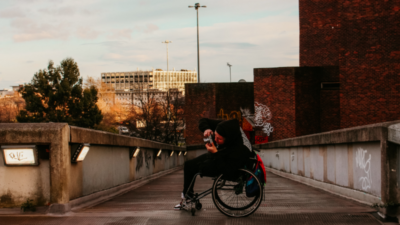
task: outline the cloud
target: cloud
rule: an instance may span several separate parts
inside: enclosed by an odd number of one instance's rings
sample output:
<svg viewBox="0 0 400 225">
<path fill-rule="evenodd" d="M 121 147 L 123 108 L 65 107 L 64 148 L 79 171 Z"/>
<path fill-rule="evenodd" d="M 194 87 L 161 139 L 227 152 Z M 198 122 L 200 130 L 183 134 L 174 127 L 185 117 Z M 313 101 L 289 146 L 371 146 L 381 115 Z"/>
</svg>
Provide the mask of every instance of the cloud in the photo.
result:
<svg viewBox="0 0 400 225">
<path fill-rule="evenodd" d="M 100 42 L 88 43 L 84 43 L 81 45 L 97 45 L 101 46 L 116 47 L 121 47 L 126 45 L 126 41 L 103 41 L 105 42 Z"/>
<path fill-rule="evenodd" d="M 160 29 L 159 28 L 157 25 L 153 24 L 147 24 L 143 26 L 135 26 L 135 30 L 141 32 L 148 34 L 149 34 Z"/>
<path fill-rule="evenodd" d="M 147 62 L 152 60 L 152 59 L 149 55 L 145 54 L 127 55 L 115 53 L 108 53 L 103 56 L 103 58 L 106 60 L 112 60 L 116 62 L 122 63 L 129 62 L 127 63 L 138 62 Z"/>
<path fill-rule="evenodd" d="M 76 7 L 68 6 L 64 6 L 66 7 L 50 7 L 38 9 L 38 13 L 39 12 L 42 14 L 48 14 L 54 16 L 71 16 L 75 14 L 77 10 L 76 11 Z"/>
<path fill-rule="evenodd" d="M 3 59 L 2 69 L 4 79 L 12 77 L 12 83 L 19 79 L 31 78 L 33 74 L 51 59 L 57 63 L 69 55 L 79 63 L 81 74 L 97 77 L 104 71 L 129 71 L 138 67 L 144 69 L 159 68 L 166 69 L 166 46 L 160 42 L 167 39 L 173 41 L 169 46 L 169 68 L 186 69 L 192 70 L 197 67 L 196 17 L 195 10 L 186 8 L 194 3 L 186 3 L 181 0 L 160 1 L 144 0 L 129 1 L 125 0 L 108 1 L 104 0 L 67 0 L 62 1 L 50 0 L 8 0 L 7 5 L 0 3 L 1 28 L 0 37 Z M 200 11 L 200 52 L 201 78 L 211 82 L 229 81 L 229 74 L 226 62 L 232 63 L 232 81 L 243 78 L 250 82 L 253 78 L 253 68 L 267 67 L 294 66 L 298 65 L 299 38 L 298 7 L 298 0 L 254 0 L 245 2 L 241 0 L 204 0 L 200 2 L 208 7 Z M 0 88 L 7 84 L 0 81 Z M 21 61 L 25 67 L 17 67 Z"/>
<path fill-rule="evenodd" d="M 240 49 L 244 49 L 251 48 L 259 46 L 257 45 L 252 43 L 244 42 L 235 43 L 217 42 L 205 42 L 207 43 L 202 43 L 200 44 L 204 47 L 217 48 L 223 48 Z"/>
<path fill-rule="evenodd" d="M 112 31 L 112 34 L 108 35 L 108 38 L 111 39 L 131 39 L 131 33 L 134 31 L 131 29 L 120 29 L 122 30 L 118 30 Z"/>
<path fill-rule="evenodd" d="M 79 27 L 77 30 L 76 34 L 79 38 L 86 39 L 96 39 L 101 33 L 102 32 L 98 31 L 92 29 L 88 27 Z"/>
<path fill-rule="evenodd" d="M 56 24 L 46 23 L 42 23 L 40 24 L 34 21 L 27 19 L 16 19 L 11 22 L 11 26 L 16 30 L 18 34 L 13 35 L 13 40 L 17 42 L 21 42 L 28 41 L 46 39 L 60 39 L 65 40 L 69 38 L 70 34 L 68 30 L 69 26 L 67 23 L 60 23 Z"/>
<path fill-rule="evenodd" d="M 1 10 L 0 13 L 0 18 L 12 18 L 25 17 L 25 13 L 19 8 L 8 8 L 10 9 Z"/>
</svg>

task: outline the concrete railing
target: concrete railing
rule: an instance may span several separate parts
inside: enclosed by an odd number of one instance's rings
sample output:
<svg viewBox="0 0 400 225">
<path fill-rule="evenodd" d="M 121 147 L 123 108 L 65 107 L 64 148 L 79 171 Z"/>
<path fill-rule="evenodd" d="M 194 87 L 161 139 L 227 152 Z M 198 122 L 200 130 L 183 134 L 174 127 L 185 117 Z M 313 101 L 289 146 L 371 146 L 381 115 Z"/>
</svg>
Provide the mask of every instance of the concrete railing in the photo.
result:
<svg viewBox="0 0 400 225">
<path fill-rule="evenodd" d="M 321 189 L 366 203 L 377 203 L 400 202 L 400 191 L 397 186 L 400 175 L 399 151 L 400 137 L 400 121 L 390 122 L 352 128 L 282 140 L 256 146 L 261 149 L 261 156 L 268 170 L 282 176 L 302 182 Z"/>
<path fill-rule="evenodd" d="M 195 151 L 189 153 L 184 157 L 185 148 L 170 145 L 147 140 L 88 129 L 70 126 L 64 123 L 50 123 L 6 124 L 2 123 L 0 127 L 0 145 L 32 145 L 41 146 L 38 150 L 39 166 L 6 166 L 3 157 L 3 152 L 0 152 L 0 208 L 9 207 L 20 207 L 28 198 L 33 200 L 34 204 L 40 206 L 49 206 L 48 213 L 64 213 L 75 207 L 80 207 L 98 202 L 127 191 L 144 182 L 181 167 L 187 158 L 195 157 Z M 71 163 L 71 146 L 76 143 L 90 143 L 90 149 L 83 162 Z M 140 151 L 137 156 L 131 158 L 130 151 L 134 150 L 140 146 Z M 161 155 L 157 158 L 157 152 L 162 149 Z M 170 156 L 173 150 L 174 154 Z"/>
</svg>

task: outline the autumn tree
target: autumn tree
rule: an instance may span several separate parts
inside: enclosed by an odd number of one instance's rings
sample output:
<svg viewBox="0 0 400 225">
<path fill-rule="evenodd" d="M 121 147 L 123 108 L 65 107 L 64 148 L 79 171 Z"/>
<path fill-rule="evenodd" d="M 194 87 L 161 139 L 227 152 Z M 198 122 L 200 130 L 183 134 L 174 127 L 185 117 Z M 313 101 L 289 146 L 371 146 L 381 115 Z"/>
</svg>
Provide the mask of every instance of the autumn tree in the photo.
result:
<svg viewBox="0 0 400 225">
<path fill-rule="evenodd" d="M 183 135 L 184 125 L 183 112 L 184 100 L 180 91 L 172 89 L 166 92 L 155 89 L 150 89 L 141 84 L 136 84 L 135 88 L 132 95 L 134 104 L 130 108 L 130 114 L 128 118 L 130 122 L 129 129 L 142 138 L 153 140 L 176 145 L 179 145 Z"/>
<path fill-rule="evenodd" d="M 96 104 L 98 98 L 97 94 L 98 92 L 96 86 L 92 86 L 82 89 L 82 81 L 77 63 L 72 58 L 68 58 L 61 61 L 60 66 L 55 66 L 51 60 L 49 63 L 47 69 L 40 70 L 34 74 L 31 83 L 24 85 L 20 92 L 26 103 L 26 108 L 20 111 L 17 117 L 18 122 L 67 122 L 68 124 L 77 126 L 91 128 L 100 123 L 103 117 L 100 110 Z"/>
<path fill-rule="evenodd" d="M 129 115 L 127 119 L 130 121 L 129 129 L 135 132 L 142 138 L 157 141 L 161 141 L 162 132 L 160 129 L 160 125 L 164 117 L 164 114 L 162 106 L 160 103 L 160 91 L 153 89 L 146 89 L 143 85 L 139 84 L 135 88 L 132 96 L 134 99 L 134 104 L 129 106 Z"/>
<path fill-rule="evenodd" d="M 162 142 L 170 144 L 179 145 L 181 144 L 181 140 L 183 137 L 185 124 L 184 117 L 184 106 L 185 102 L 183 96 L 181 96 L 181 92 L 171 90 L 165 93 L 167 94 L 161 99 L 161 104 L 163 108 L 164 116 L 162 125 L 161 129 L 163 130 L 163 138 Z"/>
<path fill-rule="evenodd" d="M 14 93 L 10 92 L 10 94 L 3 98 L 0 98 L 0 123 L 10 123 L 17 122 L 16 117 L 20 109 L 24 108 L 25 103 L 23 99 L 23 98 L 20 97 L 18 92 L 14 92 Z"/>
</svg>

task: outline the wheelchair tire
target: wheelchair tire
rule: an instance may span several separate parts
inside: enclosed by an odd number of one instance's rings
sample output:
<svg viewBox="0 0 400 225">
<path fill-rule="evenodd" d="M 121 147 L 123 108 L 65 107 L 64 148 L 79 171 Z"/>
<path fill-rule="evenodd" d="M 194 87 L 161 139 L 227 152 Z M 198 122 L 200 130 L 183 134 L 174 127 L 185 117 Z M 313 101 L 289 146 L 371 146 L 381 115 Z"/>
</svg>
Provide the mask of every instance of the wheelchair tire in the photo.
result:
<svg viewBox="0 0 400 225">
<path fill-rule="evenodd" d="M 262 201 L 263 193 L 263 188 L 260 182 L 256 176 L 250 171 L 245 169 L 241 169 L 238 171 L 238 175 L 235 181 L 225 179 L 223 173 L 215 179 L 212 189 L 212 197 L 215 205 L 220 212 L 228 216 L 233 217 L 245 217 L 250 215 L 256 211 L 260 205 Z M 253 176 L 259 187 L 260 192 L 253 197 L 246 197 L 246 185 L 247 179 L 251 176 Z"/>
</svg>

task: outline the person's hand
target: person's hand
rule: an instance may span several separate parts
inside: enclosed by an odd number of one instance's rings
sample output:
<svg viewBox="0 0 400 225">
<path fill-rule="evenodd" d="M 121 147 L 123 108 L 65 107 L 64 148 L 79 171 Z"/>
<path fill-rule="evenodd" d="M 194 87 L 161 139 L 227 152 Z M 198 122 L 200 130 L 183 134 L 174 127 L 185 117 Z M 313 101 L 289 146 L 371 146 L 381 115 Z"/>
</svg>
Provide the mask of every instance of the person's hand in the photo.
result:
<svg viewBox="0 0 400 225">
<path fill-rule="evenodd" d="M 208 143 L 204 146 L 206 146 L 208 152 L 212 153 L 216 153 L 218 151 L 213 142 L 212 144 Z"/>
<path fill-rule="evenodd" d="M 213 131 L 210 129 L 208 129 L 204 131 L 204 137 L 208 137 L 213 134 Z"/>
</svg>

